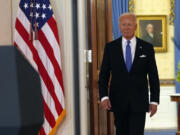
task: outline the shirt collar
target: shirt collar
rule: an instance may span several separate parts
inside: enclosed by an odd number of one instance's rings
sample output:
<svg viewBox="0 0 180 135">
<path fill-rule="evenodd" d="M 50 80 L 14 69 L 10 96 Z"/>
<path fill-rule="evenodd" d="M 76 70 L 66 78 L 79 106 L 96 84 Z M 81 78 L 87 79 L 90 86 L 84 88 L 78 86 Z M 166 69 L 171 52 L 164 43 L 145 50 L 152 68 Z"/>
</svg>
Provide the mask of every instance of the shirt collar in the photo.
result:
<svg viewBox="0 0 180 135">
<path fill-rule="evenodd" d="M 132 37 L 130 41 L 131 43 L 135 43 L 136 41 L 136 37 L 134 37 L 136 36 Z M 127 44 L 127 39 L 124 37 L 122 37 L 122 42 L 123 44 Z"/>
</svg>

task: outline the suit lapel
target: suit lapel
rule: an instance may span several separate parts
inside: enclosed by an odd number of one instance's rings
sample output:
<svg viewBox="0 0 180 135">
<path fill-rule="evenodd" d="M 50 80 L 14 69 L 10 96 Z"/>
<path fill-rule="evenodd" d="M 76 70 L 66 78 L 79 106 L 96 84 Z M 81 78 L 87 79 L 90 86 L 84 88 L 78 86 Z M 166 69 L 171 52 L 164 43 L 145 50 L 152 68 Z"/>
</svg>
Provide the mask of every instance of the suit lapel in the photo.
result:
<svg viewBox="0 0 180 135">
<path fill-rule="evenodd" d="M 119 41 L 120 47 L 120 61 L 122 65 L 122 66 L 127 73 L 128 73 L 125 62 L 124 57 L 122 43 L 122 36 Z"/>
<path fill-rule="evenodd" d="M 134 69 L 138 59 L 139 53 L 140 55 L 140 51 L 141 47 L 140 49 L 140 43 L 137 37 L 136 39 L 137 41 L 136 46 L 134 59 L 132 65 L 131 69 L 129 73 L 133 72 Z"/>
</svg>

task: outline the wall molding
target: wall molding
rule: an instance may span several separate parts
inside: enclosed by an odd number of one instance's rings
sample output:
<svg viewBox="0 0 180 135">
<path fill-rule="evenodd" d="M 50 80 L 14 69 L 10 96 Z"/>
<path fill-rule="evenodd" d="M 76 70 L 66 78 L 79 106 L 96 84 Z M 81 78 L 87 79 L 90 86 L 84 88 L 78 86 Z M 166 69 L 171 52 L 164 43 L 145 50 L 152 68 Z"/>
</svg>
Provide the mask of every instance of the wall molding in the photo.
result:
<svg viewBox="0 0 180 135">
<path fill-rule="evenodd" d="M 160 79 L 160 85 L 163 86 L 175 86 L 175 79 Z"/>
</svg>

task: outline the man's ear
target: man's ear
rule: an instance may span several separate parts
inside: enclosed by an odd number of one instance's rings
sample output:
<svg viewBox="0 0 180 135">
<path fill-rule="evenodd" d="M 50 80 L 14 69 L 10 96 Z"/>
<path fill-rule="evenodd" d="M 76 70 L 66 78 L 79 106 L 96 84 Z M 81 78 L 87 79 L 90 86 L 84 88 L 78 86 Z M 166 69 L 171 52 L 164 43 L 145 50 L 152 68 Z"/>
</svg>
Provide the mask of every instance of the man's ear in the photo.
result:
<svg viewBox="0 0 180 135">
<path fill-rule="evenodd" d="M 119 27 L 121 33 L 120 21 L 119 22 Z"/>
<path fill-rule="evenodd" d="M 137 24 L 136 22 L 135 29 L 136 31 L 137 29 Z"/>
</svg>

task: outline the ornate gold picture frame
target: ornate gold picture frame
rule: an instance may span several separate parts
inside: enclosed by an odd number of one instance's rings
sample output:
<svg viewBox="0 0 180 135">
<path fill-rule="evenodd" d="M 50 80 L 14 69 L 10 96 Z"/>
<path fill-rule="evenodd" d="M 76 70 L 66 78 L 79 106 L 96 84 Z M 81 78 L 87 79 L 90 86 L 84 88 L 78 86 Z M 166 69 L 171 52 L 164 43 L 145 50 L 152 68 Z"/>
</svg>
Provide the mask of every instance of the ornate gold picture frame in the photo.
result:
<svg viewBox="0 0 180 135">
<path fill-rule="evenodd" d="M 137 27 L 136 36 L 154 45 L 155 52 L 167 52 L 167 17 L 164 15 L 137 15 Z"/>
</svg>

